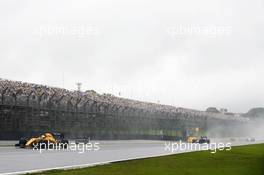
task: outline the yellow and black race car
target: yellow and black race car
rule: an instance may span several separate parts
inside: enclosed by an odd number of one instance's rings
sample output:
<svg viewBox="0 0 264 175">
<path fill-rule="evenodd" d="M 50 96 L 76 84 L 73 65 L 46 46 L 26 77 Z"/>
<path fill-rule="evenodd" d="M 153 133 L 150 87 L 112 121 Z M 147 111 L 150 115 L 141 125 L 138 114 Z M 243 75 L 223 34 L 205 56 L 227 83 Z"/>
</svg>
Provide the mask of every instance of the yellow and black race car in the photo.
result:
<svg viewBox="0 0 264 175">
<path fill-rule="evenodd" d="M 45 148 L 49 148 L 49 146 L 59 146 L 65 148 L 67 148 L 69 143 L 69 141 L 64 139 L 64 135 L 61 133 L 55 133 L 45 132 L 47 133 L 40 134 L 36 136 L 24 137 L 19 140 L 19 143 L 15 144 L 16 147 L 25 148 L 31 148 L 36 147 L 41 148 L 39 147 Z"/>
<path fill-rule="evenodd" d="M 197 143 L 201 144 L 205 143 L 210 144 L 210 138 L 209 140 L 206 136 L 202 136 L 199 138 L 190 136 L 190 137 L 187 138 L 187 142 L 190 143 Z"/>
</svg>

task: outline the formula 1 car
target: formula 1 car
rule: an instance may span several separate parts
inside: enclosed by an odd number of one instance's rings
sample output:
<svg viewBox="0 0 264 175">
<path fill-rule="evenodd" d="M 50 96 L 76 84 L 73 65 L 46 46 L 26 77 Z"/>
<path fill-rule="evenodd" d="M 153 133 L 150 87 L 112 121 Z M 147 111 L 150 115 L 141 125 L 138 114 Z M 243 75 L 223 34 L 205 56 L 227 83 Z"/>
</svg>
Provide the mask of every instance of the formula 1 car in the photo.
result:
<svg viewBox="0 0 264 175">
<path fill-rule="evenodd" d="M 19 140 L 19 143 L 15 144 L 16 147 L 25 148 L 31 148 L 35 147 L 40 148 L 49 148 L 49 146 L 53 146 L 67 148 L 69 143 L 69 141 L 64 139 L 64 135 L 60 133 L 52 133 L 47 132 L 47 133 L 37 135 L 39 136 L 24 137 Z"/>
<path fill-rule="evenodd" d="M 197 143 L 201 144 L 205 143 L 210 144 L 210 140 L 205 136 L 201 136 L 200 138 L 194 137 L 188 137 L 187 142 L 190 143 Z"/>
<path fill-rule="evenodd" d="M 245 141 L 250 142 L 255 142 L 255 138 L 253 137 L 249 137 L 245 139 L 247 140 Z"/>
</svg>

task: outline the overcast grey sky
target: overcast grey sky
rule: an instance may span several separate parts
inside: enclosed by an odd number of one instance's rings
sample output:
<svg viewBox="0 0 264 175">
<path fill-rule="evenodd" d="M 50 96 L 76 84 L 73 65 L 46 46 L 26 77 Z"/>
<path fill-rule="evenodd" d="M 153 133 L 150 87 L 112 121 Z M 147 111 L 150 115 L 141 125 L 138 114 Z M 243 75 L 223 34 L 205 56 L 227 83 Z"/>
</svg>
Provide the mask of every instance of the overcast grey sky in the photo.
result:
<svg viewBox="0 0 264 175">
<path fill-rule="evenodd" d="M 64 0 L 26 1 L 0 0 L 0 77 L 9 79 L 49 85 L 71 89 L 76 89 L 75 82 L 83 82 L 82 90 L 92 89 L 100 93 L 112 93 L 117 96 L 120 90 L 122 96 L 142 100 L 184 107 L 204 110 L 208 106 L 224 107 L 235 112 L 245 112 L 250 108 L 264 105 L 264 33 L 264 0 L 258 0 L 187 0 L 183 1 L 169 0 L 135 0 L 131 1 L 119 0 Z"/>
</svg>

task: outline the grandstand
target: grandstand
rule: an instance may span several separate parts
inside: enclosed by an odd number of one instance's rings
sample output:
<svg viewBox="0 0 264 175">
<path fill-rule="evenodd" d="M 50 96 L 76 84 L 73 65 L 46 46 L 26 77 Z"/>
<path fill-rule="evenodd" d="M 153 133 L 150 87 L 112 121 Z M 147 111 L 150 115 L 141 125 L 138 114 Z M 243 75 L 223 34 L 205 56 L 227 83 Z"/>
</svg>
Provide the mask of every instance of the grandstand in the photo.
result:
<svg viewBox="0 0 264 175">
<path fill-rule="evenodd" d="M 85 138 L 89 137 L 93 139 L 184 139 L 194 132 L 199 132 L 200 135 L 207 134 L 208 128 L 223 124 L 224 127 L 218 132 L 229 132 L 228 136 L 234 128 L 249 120 L 238 115 L 226 115 L 222 113 L 217 113 L 205 111 L 201 111 L 153 103 L 143 102 L 135 100 L 117 97 L 110 94 L 99 94 L 93 90 L 83 91 L 70 91 L 66 89 L 47 86 L 3 79 L 0 79 L 0 139 L 17 139 L 22 136 L 46 131 L 59 132 L 63 132 L 67 138 Z"/>
</svg>

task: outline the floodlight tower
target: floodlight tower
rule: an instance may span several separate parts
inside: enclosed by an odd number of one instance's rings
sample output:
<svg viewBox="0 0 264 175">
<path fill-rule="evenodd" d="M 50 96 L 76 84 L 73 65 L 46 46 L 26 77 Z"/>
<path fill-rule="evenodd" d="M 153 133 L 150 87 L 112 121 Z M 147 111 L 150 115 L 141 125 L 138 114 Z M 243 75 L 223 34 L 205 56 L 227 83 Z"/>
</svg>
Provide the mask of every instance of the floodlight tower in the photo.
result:
<svg viewBox="0 0 264 175">
<path fill-rule="evenodd" d="M 77 89 L 80 93 L 81 90 L 81 87 L 82 83 L 78 82 L 76 83 L 77 87 Z"/>
</svg>

